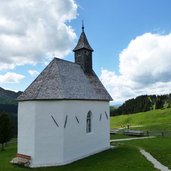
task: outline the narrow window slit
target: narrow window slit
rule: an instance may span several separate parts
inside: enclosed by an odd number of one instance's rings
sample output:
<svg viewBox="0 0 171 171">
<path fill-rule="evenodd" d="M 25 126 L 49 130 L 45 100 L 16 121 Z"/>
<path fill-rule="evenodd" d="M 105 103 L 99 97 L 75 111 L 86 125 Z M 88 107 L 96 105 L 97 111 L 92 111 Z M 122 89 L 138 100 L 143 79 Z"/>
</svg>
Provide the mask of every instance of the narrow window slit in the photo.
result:
<svg viewBox="0 0 171 171">
<path fill-rule="evenodd" d="M 78 123 L 79 125 L 79 121 L 77 116 L 75 116 L 76 120 Z"/>
<path fill-rule="evenodd" d="M 105 113 L 107 120 L 109 119 L 108 115 L 105 111 Z"/>
<path fill-rule="evenodd" d="M 51 117 L 56 125 L 58 128 L 59 126 L 57 122 L 51 114 Z"/>
<path fill-rule="evenodd" d="M 67 123 L 68 115 L 66 115 L 64 126 L 65 129 Z"/>
<path fill-rule="evenodd" d="M 102 114 L 100 114 L 100 116 L 99 120 L 101 121 L 102 118 Z"/>
</svg>

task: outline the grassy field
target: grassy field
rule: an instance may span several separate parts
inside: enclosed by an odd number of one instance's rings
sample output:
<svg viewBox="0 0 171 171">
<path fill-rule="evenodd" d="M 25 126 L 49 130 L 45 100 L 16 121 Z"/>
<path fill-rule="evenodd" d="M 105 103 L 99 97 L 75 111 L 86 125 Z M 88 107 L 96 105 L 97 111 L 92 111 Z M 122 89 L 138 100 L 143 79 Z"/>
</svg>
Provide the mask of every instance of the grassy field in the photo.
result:
<svg viewBox="0 0 171 171">
<path fill-rule="evenodd" d="M 151 153 L 157 160 L 171 169 L 171 109 L 167 109 L 161 110 L 157 110 L 141 113 L 130 115 L 125 115 L 113 117 L 111 117 L 111 127 L 114 128 L 121 128 L 119 127 L 126 128 L 128 124 L 129 126 L 130 124 L 130 128 L 136 130 L 136 129 L 141 130 L 147 131 L 154 133 L 162 132 L 164 133 L 164 137 L 161 136 L 161 135 L 156 138 L 151 139 L 137 140 L 129 141 L 119 142 L 119 144 L 125 145 L 129 147 L 139 148 L 140 147 Z M 123 136 L 121 131 L 119 135 L 113 135 L 112 134 L 111 139 L 117 139 L 117 137 L 122 138 L 126 138 L 124 134 Z M 118 144 L 118 142 L 116 143 L 115 141 L 114 145 Z"/>
<path fill-rule="evenodd" d="M 43 168 L 31 169 L 34 171 L 97 171 L 138 171 L 146 171 L 146 170 L 150 171 L 154 171 L 157 169 L 154 169 L 152 165 L 147 161 L 145 159 L 139 152 L 136 148 L 129 146 L 125 145 L 121 145 L 116 148 L 97 154 L 65 166 L 47 168 Z M 12 159 L 16 152 L 16 144 L 11 144 L 7 147 L 6 151 L 0 152 L 0 171 L 25 171 L 30 170 L 30 169 L 12 165 L 8 162 Z"/>
<path fill-rule="evenodd" d="M 155 110 L 142 113 L 132 114 L 128 115 L 124 115 L 113 117 L 111 117 L 111 124 L 110 122 L 111 128 L 116 128 L 125 127 L 128 125 L 133 126 L 131 127 L 137 126 L 141 126 L 137 129 L 143 129 L 145 128 L 147 130 L 158 130 L 171 131 L 171 108 L 167 108 L 169 109 L 159 110 Z M 135 127 L 134 129 L 136 129 Z"/>
<path fill-rule="evenodd" d="M 140 145 L 149 152 L 158 160 L 163 164 L 167 166 L 171 169 L 171 138 L 169 137 L 158 137 L 158 138 L 139 141 L 133 141 L 131 145 Z M 129 143 L 131 142 L 126 142 Z"/>
<path fill-rule="evenodd" d="M 167 166 L 171 169 L 171 137 L 156 137 L 158 138 L 150 139 L 138 140 L 119 142 L 111 143 L 116 147 L 109 150 L 89 157 L 78 161 L 68 165 L 64 166 L 45 168 L 41 168 L 33 169 L 33 171 L 97 171 L 95 170 L 102 171 L 146 171 L 146 170 L 150 171 L 154 171 L 156 170 L 151 163 L 146 160 L 140 153 L 138 149 L 140 147 L 151 153 L 155 158 L 163 164 Z M 166 109 L 164 110 L 159 110 L 142 113 L 140 114 L 126 115 L 114 117 L 111 118 L 111 128 L 125 127 L 129 124 L 131 126 L 140 126 L 133 129 L 137 129 L 160 130 L 158 131 L 165 130 L 171 130 L 171 109 Z M 16 143 L 12 142 L 14 143 L 8 145 L 5 151 L 0 151 L 0 171 L 26 171 L 31 169 L 15 166 L 8 162 L 15 156 L 16 152 Z M 122 131 L 119 133 L 121 134 L 111 135 L 111 139 L 129 138 L 129 136 L 121 135 Z"/>
<path fill-rule="evenodd" d="M 110 137 L 111 140 L 118 139 L 123 139 L 136 137 L 138 136 L 131 136 L 131 137 L 127 135 L 123 135 L 122 133 L 117 133 L 119 134 L 111 134 Z"/>
<path fill-rule="evenodd" d="M 169 137 L 158 137 L 156 138 L 150 139 L 136 140 L 130 141 L 126 141 L 122 142 L 122 145 L 125 145 L 129 147 L 139 148 L 140 147 L 151 153 L 155 158 L 163 164 L 171 169 L 171 138 Z M 117 145 L 117 143 L 113 143 L 113 145 Z"/>
</svg>

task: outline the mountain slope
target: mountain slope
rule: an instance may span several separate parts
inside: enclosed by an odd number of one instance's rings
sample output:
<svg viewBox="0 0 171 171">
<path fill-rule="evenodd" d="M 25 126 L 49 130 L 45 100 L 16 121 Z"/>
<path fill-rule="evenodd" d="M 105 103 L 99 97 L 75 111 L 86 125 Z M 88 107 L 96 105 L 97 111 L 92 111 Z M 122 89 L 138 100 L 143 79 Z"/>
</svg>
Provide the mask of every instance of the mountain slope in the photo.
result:
<svg viewBox="0 0 171 171">
<path fill-rule="evenodd" d="M 17 135 L 17 115 L 18 103 L 16 99 L 22 92 L 16 92 L 8 90 L 6 90 L 0 87 L 0 113 L 3 112 L 7 112 L 11 117 L 13 123 L 14 131 L 14 135 Z"/>
<path fill-rule="evenodd" d="M 16 92 L 8 90 L 6 90 L 0 87 L 0 112 L 6 112 L 10 114 L 11 115 L 12 115 L 16 116 L 17 114 L 18 103 L 16 99 L 22 92 Z"/>
<path fill-rule="evenodd" d="M 130 99 L 124 102 L 123 105 L 122 105 L 112 113 L 112 115 L 129 114 L 131 114 L 139 112 L 144 112 L 157 109 L 161 109 L 170 108 L 171 106 L 171 94 L 166 94 L 168 95 L 145 95 L 139 96 L 134 99 Z"/>
<path fill-rule="evenodd" d="M 22 92 L 21 91 L 17 92 L 15 92 L 10 90 L 6 90 L 0 87 L 0 104 L 13 104 L 17 105 L 17 103 L 16 99 Z"/>
</svg>

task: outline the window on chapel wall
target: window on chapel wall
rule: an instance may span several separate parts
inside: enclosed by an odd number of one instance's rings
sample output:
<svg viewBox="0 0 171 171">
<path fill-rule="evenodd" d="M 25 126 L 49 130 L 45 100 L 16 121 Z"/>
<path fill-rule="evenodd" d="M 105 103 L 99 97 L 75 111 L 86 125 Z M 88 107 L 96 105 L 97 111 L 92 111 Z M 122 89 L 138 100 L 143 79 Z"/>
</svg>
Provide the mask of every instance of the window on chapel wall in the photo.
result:
<svg viewBox="0 0 171 171">
<path fill-rule="evenodd" d="M 90 110 L 87 115 L 86 124 L 86 133 L 90 133 L 92 130 L 92 113 Z"/>
</svg>

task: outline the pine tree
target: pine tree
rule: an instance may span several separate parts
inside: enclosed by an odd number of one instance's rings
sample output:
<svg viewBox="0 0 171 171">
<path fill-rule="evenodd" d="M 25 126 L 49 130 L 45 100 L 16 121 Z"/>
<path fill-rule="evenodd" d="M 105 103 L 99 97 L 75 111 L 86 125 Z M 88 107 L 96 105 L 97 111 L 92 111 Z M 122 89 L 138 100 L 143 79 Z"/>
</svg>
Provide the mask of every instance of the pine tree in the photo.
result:
<svg viewBox="0 0 171 171">
<path fill-rule="evenodd" d="M 3 112 L 1 113 L 0 114 L 0 144 L 2 144 L 2 148 L 0 149 L 4 150 L 4 144 L 8 142 L 12 137 L 13 133 L 12 124 L 11 120 L 8 114 L 4 112 Z"/>
</svg>

